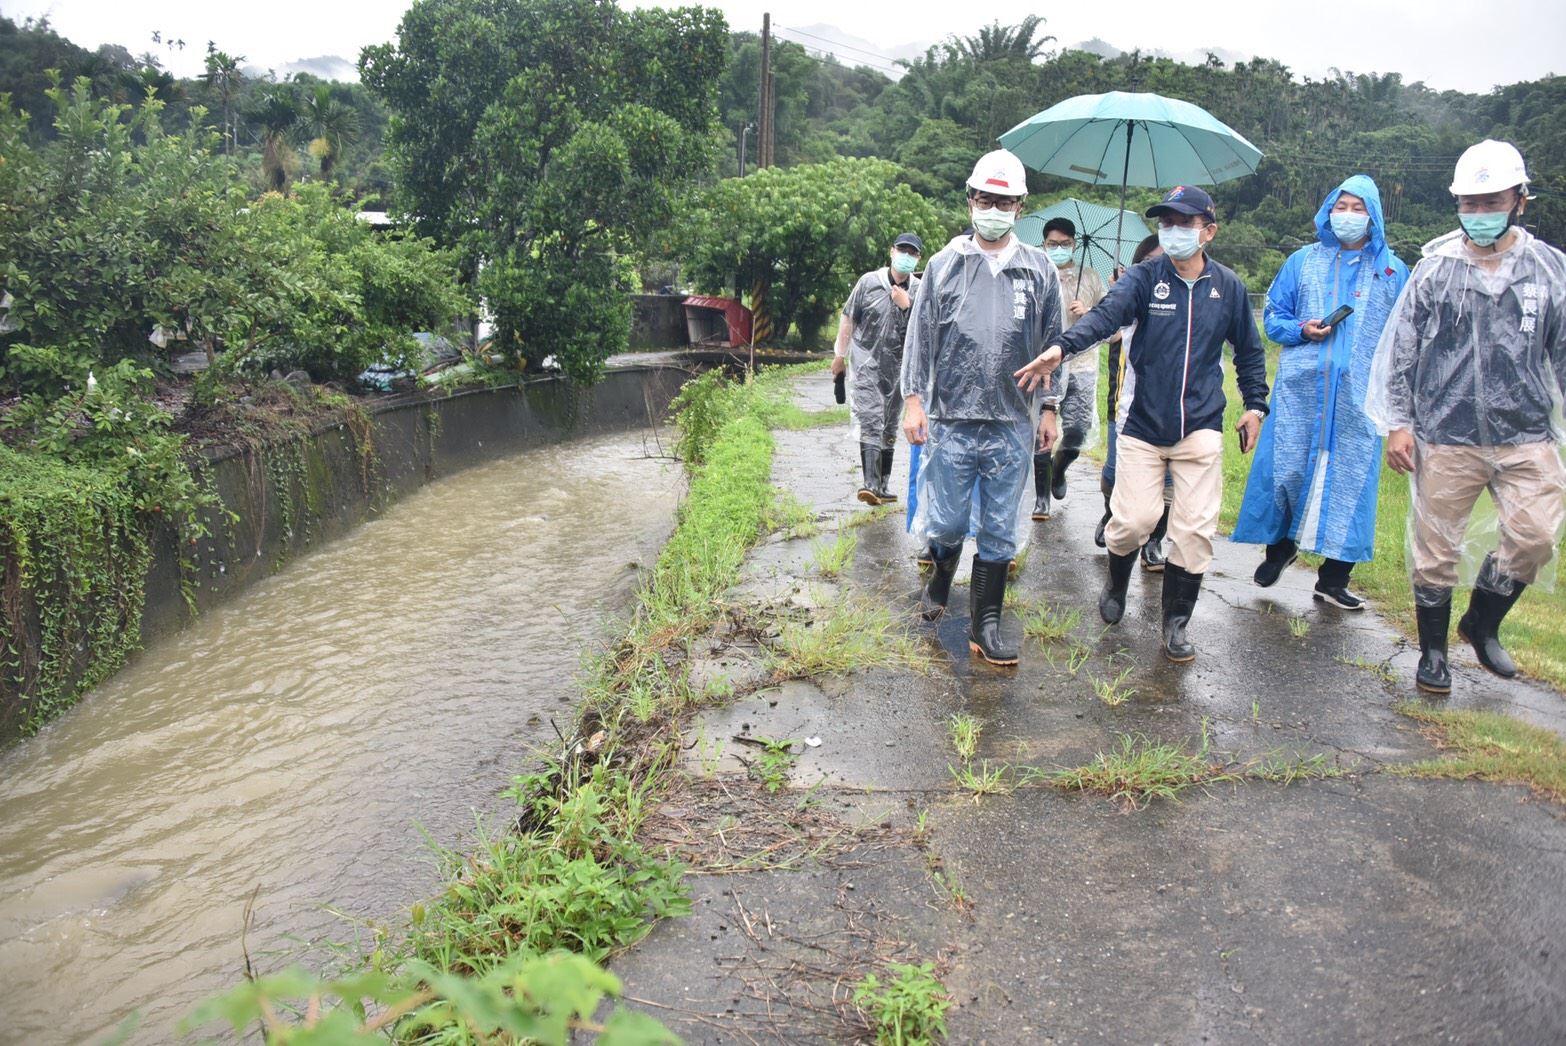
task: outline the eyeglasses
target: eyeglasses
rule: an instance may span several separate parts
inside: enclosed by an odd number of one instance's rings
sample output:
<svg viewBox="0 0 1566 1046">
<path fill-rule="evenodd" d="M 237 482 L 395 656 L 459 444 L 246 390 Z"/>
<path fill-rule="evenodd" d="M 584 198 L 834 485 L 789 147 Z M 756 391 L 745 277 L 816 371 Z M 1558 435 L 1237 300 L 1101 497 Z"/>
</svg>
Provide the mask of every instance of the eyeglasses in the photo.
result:
<svg viewBox="0 0 1566 1046">
<path fill-rule="evenodd" d="M 985 193 L 979 193 L 969 198 L 975 205 L 981 208 L 993 208 L 1005 211 L 1018 209 L 1022 202 L 1020 197 L 996 196 Z"/>
<path fill-rule="evenodd" d="M 1158 215 L 1157 221 L 1161 228 L 1190 227 L 1203 228 L 1207 223 L 1205 217 L 1200 215 L 1166 214 Z"/>
<path fill-rule="evenodd" d="M 1068 248 L 1074 248 L 1075 244 L 1075 239 L 1054 239 L 1046 238 L 1043 245 L 1047 247 Z"/>
</svg>

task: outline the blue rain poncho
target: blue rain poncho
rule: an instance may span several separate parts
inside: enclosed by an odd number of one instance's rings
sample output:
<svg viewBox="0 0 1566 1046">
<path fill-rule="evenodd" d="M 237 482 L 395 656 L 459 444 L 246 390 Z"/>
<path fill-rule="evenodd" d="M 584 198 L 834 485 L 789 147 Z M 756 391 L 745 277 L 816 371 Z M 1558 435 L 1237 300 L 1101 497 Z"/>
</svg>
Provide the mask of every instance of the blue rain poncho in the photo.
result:
<svg viewBox="0 0 1566 1046">
<path fill-rule="evenodd" d="M 886 266 L 860 276 L 843 308 L 842 315 L 853 326 L 847 362 L 852 441 L 892 449 L 895 445 L 902 405 L 900 376 L 909 312 L 898 308 L 891 298 L 892 280 Z M 906 289 L 911 297 L 916 293 L 920 278 L 910 275 Z"/>
<path fill-rule="evenodd" d="M 905 395 L 920 395 L 930 423 L 929 441 L 922 451 L 912 529 L 917 539 L 950 548 L 962 544 L 975 509 L 978 554 L 988 561 L 1011 559 L 1017 550 L 1019 508 L 1035 442 L 1039 395 L 1020 392 L 1013 374 L 1051 344 L 1061 331 L 1061 289 L 1055 267 L 1040 250 L 1015 240 L 1000 252 L 986 252 L 970 237 L 958 237 L 930 259 L 913 305 L 904 350 L 902 386 Z"/>
<path fill-rule="evenodd" d="M 1264 313 L 1265 332 L 1281 347 L 1270 412 L 1262 427 L 1232 541 L 1270 544 L 1290 537 L 1305 551 L 1348 562 L 1369 561 L 1373 554 L 1381 440 L 1364 409 L 1377 343 L 1408 277 L 1407 266 L 1388 249 L 1379 190 L 1368 176 L 1355 174 L 1327 196 L 1316 216 L 1317 241 L 1291 254 L 1269 288 Z M 1331 229 L 1329 213 L 1343 192 L 1362 198 L 1370 217 L 1368 243 L 1359 251 L 1344 250 Z M 1323 318 L 1345 303 L 1354 309 L 1323 341 L 1311 342 L 1300 331 L 1305 322 Z"/>
</svg>

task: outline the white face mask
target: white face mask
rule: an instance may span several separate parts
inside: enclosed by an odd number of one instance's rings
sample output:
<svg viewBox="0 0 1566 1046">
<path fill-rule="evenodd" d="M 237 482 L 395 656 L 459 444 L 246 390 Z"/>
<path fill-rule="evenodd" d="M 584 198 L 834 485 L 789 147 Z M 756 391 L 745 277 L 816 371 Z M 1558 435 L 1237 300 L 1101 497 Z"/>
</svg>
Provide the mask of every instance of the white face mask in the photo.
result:
<svg viewBox="0 0 1566 1046">
<path fill-rule="evenodd" d="M 1185 260 L 1195 255 L 1201 248 L 1201 229 L 1196 227 L 1160 226 L 1158 233 L 1159 243 L 1165 254 L 1176 260 Z"/>
<path fill-rule="evenodd" d="M 973 224 L 976 231 L 985 241 L 994 242 L 1002 240 L 1012 229 L 1016 220 L 1016 212 L 994 208 L 983 209 L 974 208 L 972 212 Z"/>
<path fill-rule="evenodd" d="M 1356 243 L 1365 238 L 1369 227 L 1369 215 L 1345 211 L 1329 213 L 1329 224 L 1335 237 L 1342 243 Z"/>
</svg>

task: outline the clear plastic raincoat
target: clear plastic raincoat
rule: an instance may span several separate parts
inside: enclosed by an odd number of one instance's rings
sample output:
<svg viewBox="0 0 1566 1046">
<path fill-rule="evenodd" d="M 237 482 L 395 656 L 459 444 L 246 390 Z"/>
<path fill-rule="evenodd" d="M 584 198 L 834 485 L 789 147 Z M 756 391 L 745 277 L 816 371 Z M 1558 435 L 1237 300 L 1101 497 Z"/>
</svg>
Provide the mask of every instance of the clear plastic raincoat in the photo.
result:
<svg viewBox="0 0 1566 1046">
<path fill-rule="evenodd" d="M 1085 449 L 1096 445 L 1098 436 L 1096 401 L 1099 366 L 1099 352 L 1082 352 L 1067 360 L 1059 370 L 1061 376 L 1056 379 L 1058 395 L 1046 396 L 1046 402 L 1058 402 L 1060 441 L 1060 449 Z M 1089 310 L 1098 304 L 1108 293 L 1097 271 L 1074 262 L 1058 271 L 1064 303 L 1079 299 Z M 1064 326 L 1068 329 L 1077 319 L 1067 309 L 1062 315 Z"/>
<path fill-rule="evenodd" d="M 886 266 L 860 276 L 841 313 L 853 326 L 847 361 L 852 442 L 876 445 L 885 450 L 895 447 L 902 405 L 900 377 L 909 312 L 898 308 L 891 298 L 892 281 Z M 912 297 L 917 291 L 920 278 L 910 275 L 907 290 Z"/>
<path fill-rule="evenodd" d="M 929 440 L 922 453 L 913 531 L 918 540 L 946 548 L 960 547 L 967 533 L 977 485 L 977 549 L 982 560 L 1009 560 L 1016 554 L 1019 510 L 1036 437 L 1039 396 L 1023 394 L 1012 375 L 1048 347 L 1061 331 L 1061 290 L 1055 267 L 1040 250 L 1015 240 L 999 252 L 985 252 L 972 237 L 958 237 L 930 259 L 912 309 L 904 352 L 902 385 L 905 395 L 920 394 L 930 422 Z"/>
<path fill-rule="evenodd" d="M 1368 561 L 1373 555 L 1381 441 L 1364 409 L 1377 343 L 1409 274 L 1406 265 L 1388 249 L 1379 191 L 1370 177 L 1355 174 L 1328 194 L 1315 218 L 1318 240 L 1291 255 L 1269 288 L 1264 314 L 1267 335 L 1282 347 L 1268 416 L 1261 429 L 1233 541 L 1268 545 L 1289 537 L 1303 550 L 1350 562 Z M 1345 251 L 1332 230 L 1328 215 L 1345 191 L 1363 200 L 1370 217 L 1368 243 L 1358 251 Z M 1328 338 L 1314 343 L 1302 334 L 1304 322 L 1323 319 L 1343 304 L 1355 311 L 1334 326 Z"/>
<path fill-rule="evenodd" d="M 1518 228 L 1515 243 L 1486 266 L 1456 231 L 1426 245 L 1377 347 L 1366 411 L 1382 433 L 1409 428 L 1415 437 L 1414 507 L 1410 515 L 1410 562 L 1417 595 L 1453 586 L 1459 558 L 1480 586 L 1508 593 L 1514 580 L 1532 584 L 1549 561 L 1561 535 L 1566 474 L 1557 447 L 1562 438 L 1561 404 L 1566 398 L 1566 256 Z M 1480 565 L 1481 545 L 1486 547 L 1498 512 L 1500 547 Z M 1495 503 L 1469 523 L 1469 514 L 1485 489 Z"/>
</svg>

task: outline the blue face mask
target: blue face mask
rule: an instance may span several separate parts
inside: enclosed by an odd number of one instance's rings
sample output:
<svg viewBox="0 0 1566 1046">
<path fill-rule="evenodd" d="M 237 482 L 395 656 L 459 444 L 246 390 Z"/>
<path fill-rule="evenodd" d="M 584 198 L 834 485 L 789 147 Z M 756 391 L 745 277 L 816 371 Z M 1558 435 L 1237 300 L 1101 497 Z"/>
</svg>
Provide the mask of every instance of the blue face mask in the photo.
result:
<svg viewBox="0 0 1566 1046">
<path fill-rule="evenodd" d="M 1049 260 L 1058 267 L 1068 264 L 1072 260 L 1073 248 L 1064 246 L 1046 246 L 1045 252 Z"/>
<path fill-rule="evenodd" d="M 1486 247 L 1493 245 L 1506 231 L 1511 223 L 1511 211 L 1459 215 L 1460 222 L 1469 239 L 1477 246 Z"/>
<path fill-rule="evenodd" d="M 919 260 L 918 256 L 899 251 L 894 253 L 891 264 L 893 269 L 900 274 L 912 273 L 917 267 Z"/>
<path fill-rule="evenodd" d="M 1159 243 L 1165 254 L 1176 260 L 1185 260 L 1195 255 L 1200 248 L 1201 229 L 1197 227 L 1160 226 L 1158 233 Z"/>
<path fill-rule="evenodd" d="M 1366 238 L 1369 226 L 1369 215 L 1346 211 L 1342 212 L 1332 212 L 1329 216 L 1329 224 L 1335 237 L 1343 244 L 1356 243 Z"/>
</svg>

